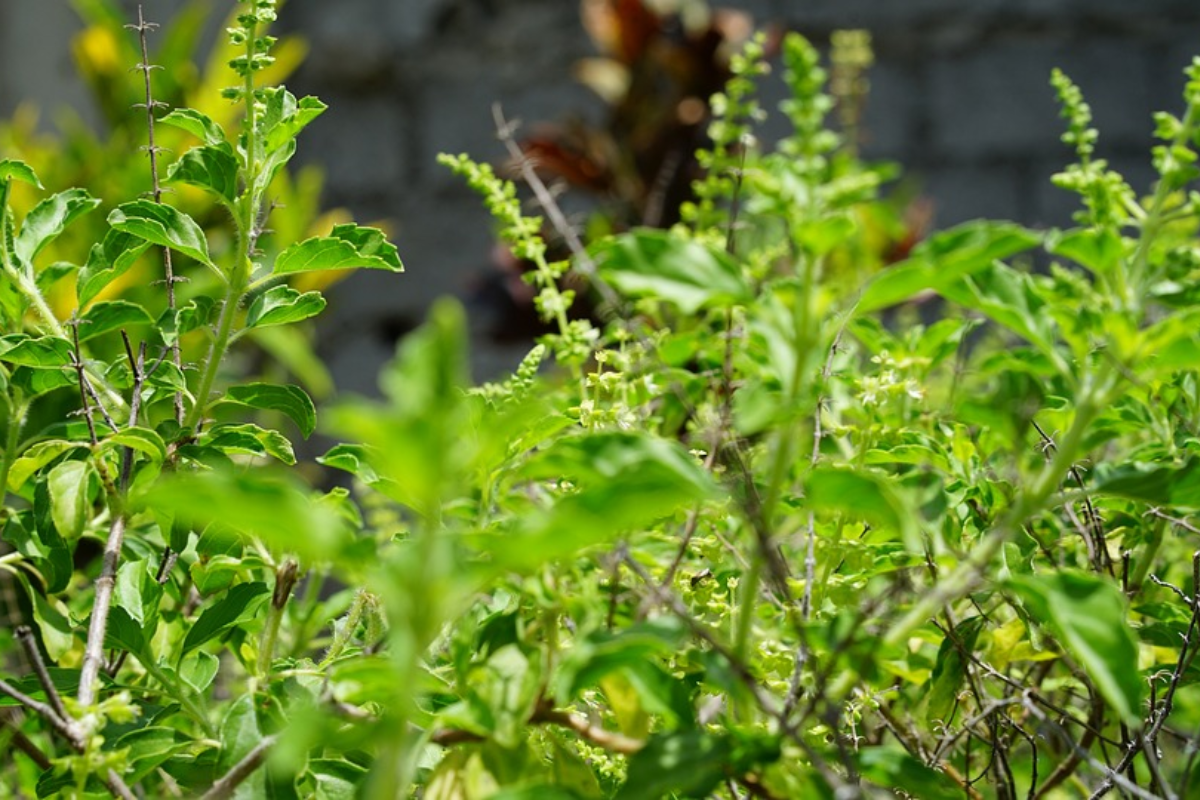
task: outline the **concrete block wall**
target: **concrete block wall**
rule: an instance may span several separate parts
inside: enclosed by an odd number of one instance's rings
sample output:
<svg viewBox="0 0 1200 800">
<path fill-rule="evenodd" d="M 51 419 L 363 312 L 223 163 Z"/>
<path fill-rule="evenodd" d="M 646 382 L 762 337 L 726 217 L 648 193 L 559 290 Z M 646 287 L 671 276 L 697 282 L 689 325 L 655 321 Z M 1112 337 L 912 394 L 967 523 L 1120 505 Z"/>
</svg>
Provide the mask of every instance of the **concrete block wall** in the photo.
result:
<svg viewBox="0 0 1200 800">
<path fill-rule="evenodd" d="M 436 153 L 465 151 L 481 159 L 499 159 L 503 152 L 493 133 L 491 105 L 499 101 L 508 116 L 531 122 L 577 114 L 599 120 L 602 106 L 571 77 L 574 62 L 593 53 L 571 0 L 287 0 L 279 28 L 306 36 L 312 55 L 290 85 L 297 94 L 316 94 L 331 106 L 301 139 L 298 161 L 323 164 L 327 171 L 327 204 L 348 206 L 361 220 L 390 219 L 409 272 L 403 277 L 364 273 L 335 288 L 322 342 L 342 386 L 369 391 L 377 366 L 393 352 L 395 337 L 420 322 L 433 297 L 447 292 L 465 294 L 487 266 L 492 227 L 477 199 L 435 161 Z M 1082 86 L 1101 130 L 1100 153 L 1140 188 L 1149 188 L 1152 110 L 1179 110 L 1183 68 L 1200 50 L 1200 1 L 1187 0 L 730 0 L 723 4 L 802 31 L 821 44 L 837 28 L 862 27 L 872 31 L 877 59 L 866 117 L 866 156 L 899 161 L 936 204 L 936 225 L 948 225 L 976 217 L 1004 217 L 1035 225 L 1067 224 L 1074 200 L 1048 182 L 1069 158 L 1048 74 L 1057 65 Z M 80 100 L 66 79 L 38 86 L 25 81 L 28 58 L 42 58 L 60 79 L 64 69 L 39 22 L 42 44 L 20 34 L 34 10 L 67 3 L 0 0 L 0 114 L 20 99 L 39 93 L 51 104 Z M 477 371 L 486 377 L 520 357 L 523 347 L 484 346 L 476 357 Z M 175 0 L 147 3 L 150 14 L 166 11 Z"/>
</svg>

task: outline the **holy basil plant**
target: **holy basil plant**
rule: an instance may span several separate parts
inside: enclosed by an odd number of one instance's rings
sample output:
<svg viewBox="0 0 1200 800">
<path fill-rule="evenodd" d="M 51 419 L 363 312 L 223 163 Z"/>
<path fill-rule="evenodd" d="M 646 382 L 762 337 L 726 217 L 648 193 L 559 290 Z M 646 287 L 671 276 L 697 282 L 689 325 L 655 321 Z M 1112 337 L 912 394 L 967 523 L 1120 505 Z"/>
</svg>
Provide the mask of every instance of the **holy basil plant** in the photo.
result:
<svg viewBox="0 0 1200 800">
<path fill-rule="evenodd" d="M 482 195 L 503 241 L 523 263 L 548 330 L 509 377 L 476 387 L 469 377 L 467 312 L 452 299 L 437 303 L 380 374 L 378 396 L 317 405 L 296 370 L 312 356 L 272 332 L 303 329 L 326 306 L 314 274 L 346 269 L 402 270 L 396 249 L 380 231 L 343 222 L 314 237 L 272 233 L 273 200 L 302 130 L 326 108 L 271 83 L 273 2 L 243 2 L 228 33 L 236 115 L 161 109 L 146 95 L 152 193 L 107 205 L 78 187 L 49 195 L 26 162 L 0 160 L 0 479 L 9 627 L 0 631 L 0 772 L 15 796 L 421 798 L 826 798 L 1189 797 L 1200 769 L 1200 703 L 1193 666 L 1200 626 L 1196 297 L 1200 60 L 1188 70 L 1184 115 L 1157 117 L 1156 184 L 1141 195 L 1099 158 L 1090 110 L 1066 76 L 1053 74 L 1075 161 L 1053 180 L 1083 201 L 1072 228 L 1044 232 L 986 220 L 935 233 L 894 261 L 879 225 L 895 216 L 888 190 L 895 168 L 865 163 L 836 124 L 817 50 L 797 34 L 780 44 L 789 136 L 768 149 L 758 147 L 756 81 L 768 68 L 762 37 L 736 56 L 697 161 L 705 170 L 674 228 L 621 230 L 581 241 L 528 161 L 516 162 L 551 226 L 524 210 L 516 185 L 464 154 L 439 159 Z M 835 39 L 834 69 L 864 61 L 858 35 Z M 100 213 L 105 232 L 72 253 L 70 231 Z M 191 144 L 171 153 L 153 144 L 165 124 Z M 295 442 L 319 430 L 331 443 L 313 460 Z M 568 261 L 545 243 L 550 232 L 570 246 Z M 140 46 L 152 27 L 140 19 L 131 36 Z"/>
</svg>

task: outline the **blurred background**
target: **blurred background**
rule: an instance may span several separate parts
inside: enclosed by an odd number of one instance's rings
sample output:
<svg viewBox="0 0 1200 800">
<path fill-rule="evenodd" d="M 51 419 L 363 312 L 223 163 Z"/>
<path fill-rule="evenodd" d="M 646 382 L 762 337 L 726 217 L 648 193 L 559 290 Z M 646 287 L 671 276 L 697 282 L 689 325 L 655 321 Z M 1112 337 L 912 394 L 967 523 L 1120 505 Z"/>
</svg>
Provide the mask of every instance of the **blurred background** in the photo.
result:
<svg viewBox="0 0 1200 800">
<path fill-rule="evenodd" d="M 296 95 L 315 94 L 331 107 L 302 137 L 295 165 L 317 165 L 324 173 L 320 207 L 348 209 L 360 222 L 386 224 L 407 266 L 406 276 L 362 272 L 329 289 L 330 308 L 321 324 L 318 347 L 342 390 L 372 391 L 378 366 L 392 354 L 397 339 L 420 323 L 433 297 L 450 292 L 467 300 L 476 332 L 476 377 L 488 378 L 523 356 L 536 324 L 515 276 L 520 268 L 495 249 L 490 222 L 479 201 L 434 160 L 438 152 L 464 153 L 499 164 L 506 158 L 491 115 L 494 102 L 521 125 L 515 137 L 540 160 L 546 180 L 562 188 L 562 203 L 581 227 L 601 231 L 637 224 L 668 225 L 694 171 L 689 152 L 702 142 L 707 97 L 725 78 L 729 54 L 754 30 L 799 30 L 826 49 L 839 29 L 869 31 L 874 56 L 863 83 L 852 69 L 837 112 L 867 158 L 895 161 L 905 170 L 895 189 L 902 197 L 908 238 L 975 217 L 1004 217 L 1035 226 L 1068 225 L 1073 200 L 1048 182 L 1069 157 L 1048 76 L 1059 66 L 1083 88 L 1101 132 L 1099 151 L 1141 191 L 1149 187 L 1152 111 L 1181 108 L 1182 69 L 1200 50 L 1200 1 L 1184 0 L 749 0 L 721 3 L 680 0 L 287 0 L 275 33 L 295 39 L 287 85 Z M 106 67 L 113 81 L 131 65 L 79 65 L 105 56 L 95 28 L 113 27 L 113 13 L 136 21 L 136 3 L 119 0 L 0 0 L 0 118 L 11 120 L 0 140 L 0 158 L 21 138 L 123 125 L 124 104 L 95 77 Z M 164 24 L 152 37 L 180 36 L 201 65 L 233 4 L 224 0 L 145 0 L 145 18 Z M 763 105 L 771 110 L 782 92 L 768 80 Z M 761 138 L 768 144 L 780 126 L 768 120 Z"/>
</svg>

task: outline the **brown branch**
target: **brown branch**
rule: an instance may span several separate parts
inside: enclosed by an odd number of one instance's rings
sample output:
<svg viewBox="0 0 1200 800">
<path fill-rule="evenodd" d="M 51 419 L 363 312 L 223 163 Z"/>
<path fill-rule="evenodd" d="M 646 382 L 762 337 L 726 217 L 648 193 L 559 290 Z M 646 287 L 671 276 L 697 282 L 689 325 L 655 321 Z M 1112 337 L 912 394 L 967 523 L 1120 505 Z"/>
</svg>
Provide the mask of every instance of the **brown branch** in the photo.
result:
<svg viewBox="0 0 1200 800">
<path fill-rule="evenodd" d="M 236 788 L 258 769 L 264 761 L 272 747 L 278 742 L 278 735 L 272 735 L 265 738 L 223 776 L 214 783 L 208 792 L 201 796 L 201 800 L 222 800 L 231 796 Z"/>
<path fill-rule="evenodd" d="M 51 679 L 45 663 L 38 648 L 30 626 L 22 625 L 16 628 L 15 633 L 45 693 L 48 700 L 56 715 L 63 720 L 68 720 L 70 716 L 67 711 L 58 692 Z"/>
<path fill-rule="evenodd" d="M 624 755 L 631 755 L 641 750 L 646 745 L 645 741 L 614 732 L 594 724 L 583 715 L 556 709 L 542 702 L 527 721 L 530 725 L 549 724 L 570 729 L 582 738 L 608 751 Z M 430 738 L 430 742 L 446 747 L 460 744 L 486 741 L 486 737 L 472 732 L 459 729 L 442 729 L 434 732 Z"/>
<path fill-rule="evenodd" d="M 48 770 L 52 765 L 50 759 L 20 730 L 16 726 L 14 721 L 5 716 L 0 716 L 0 728 L 6 728 L 15 747 L 24 753 L 42 770 Z"/>
</svg>

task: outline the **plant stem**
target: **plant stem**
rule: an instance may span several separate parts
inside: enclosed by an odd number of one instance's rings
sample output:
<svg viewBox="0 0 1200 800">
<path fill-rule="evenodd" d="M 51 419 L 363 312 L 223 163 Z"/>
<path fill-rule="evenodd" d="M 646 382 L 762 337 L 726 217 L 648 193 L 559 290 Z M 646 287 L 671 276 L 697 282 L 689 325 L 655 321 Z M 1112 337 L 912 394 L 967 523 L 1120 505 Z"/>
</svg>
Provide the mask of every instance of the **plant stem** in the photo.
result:
<svg viewBox="0 0 1200 800">
<path fill-rule="evenodd" d="M 230 797 L 236 788 L 258 769 L 278 740 L 278 735 L 271 735 L 262 740 L 240 761 L 231 768 L 229 772 L 216 781 L 207 793 L 201 796 L 201 800 L 219 800 Z"/>
<path fill-rule="evenodd" d="M 204 710 L 180 687 L 154 663 L 152 659 L 135 653 L 136 658 L 149 675 L 165 689 L 172 699 L 176 700 L 187 713 L 191 717 L 201 726 L 207 736 L 216 737 L 216 729 L 208 719 Z"/>
<path fill-rule="evenodd" d="M 77 698 L 79 705 L 85 710 L 96 703 L 96 686 L 103 661 L 103 647 L 119 559 L 127 522 L 124 510 L 115 511 L 103 554 L 101 573 L 95 584 L 95 595 L 83 661 Z"/>
</svg>

